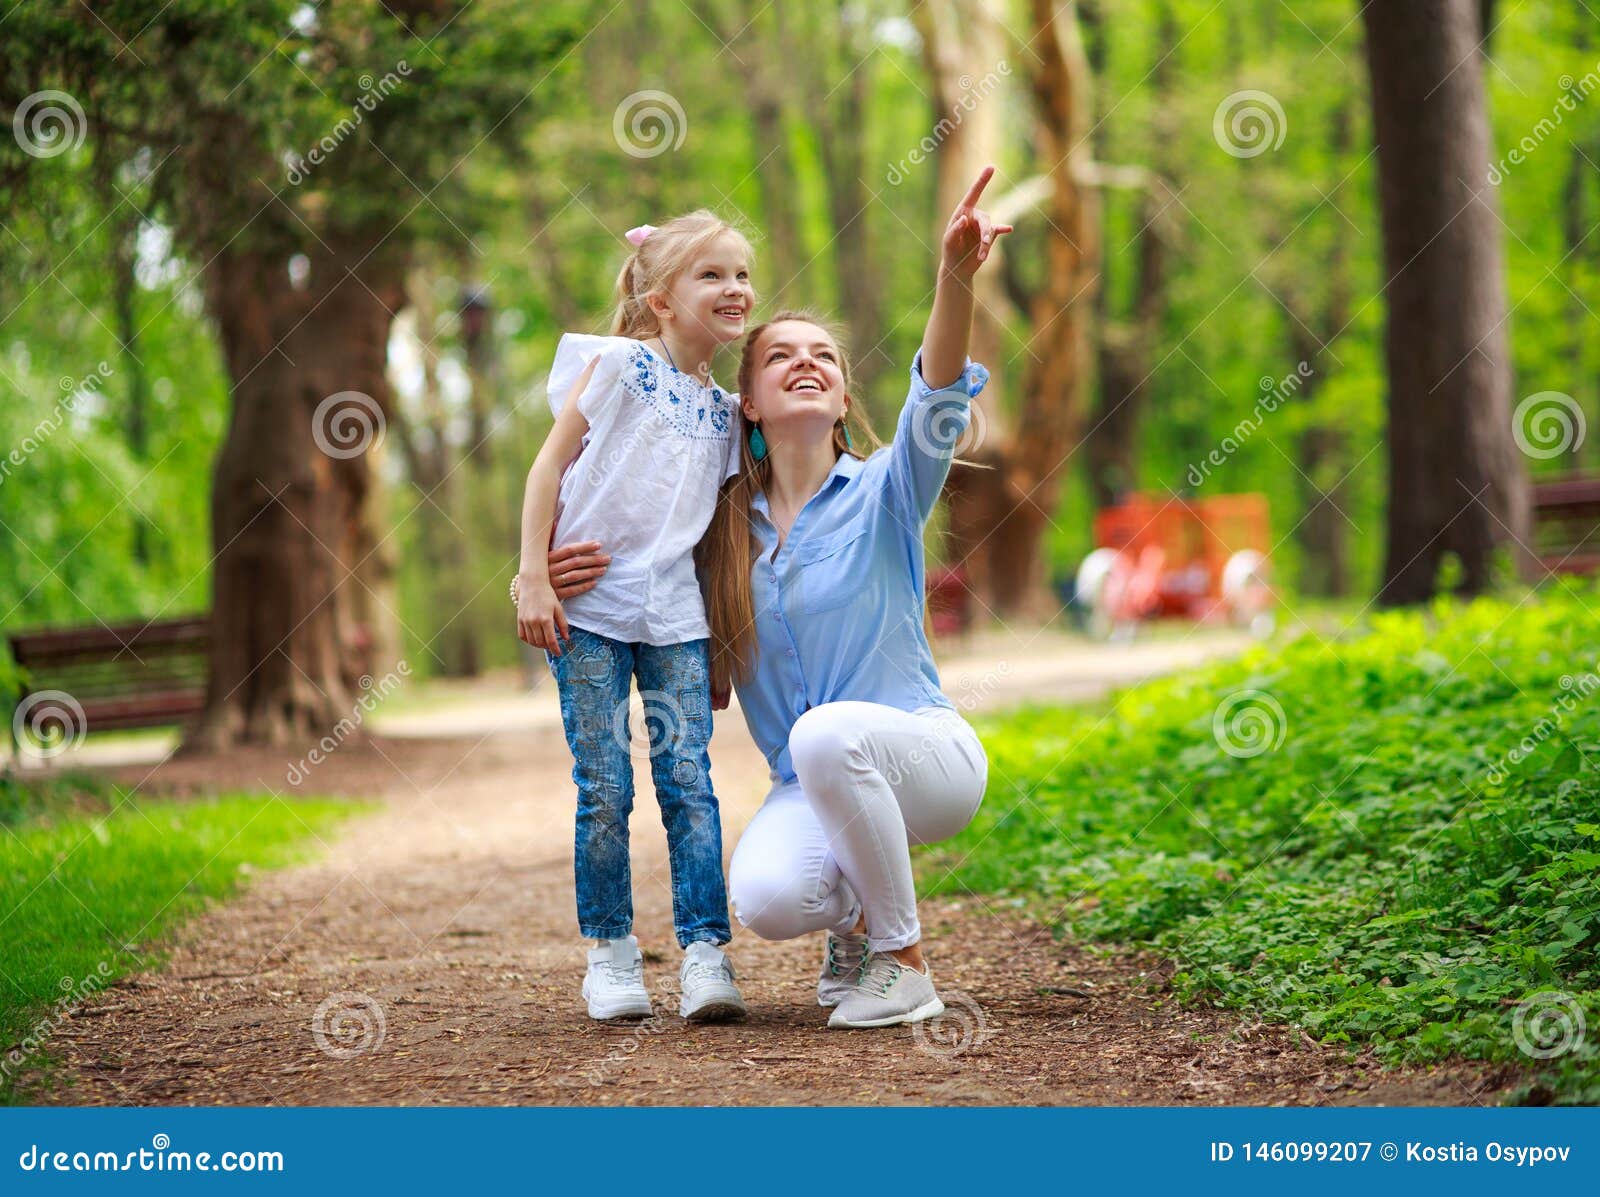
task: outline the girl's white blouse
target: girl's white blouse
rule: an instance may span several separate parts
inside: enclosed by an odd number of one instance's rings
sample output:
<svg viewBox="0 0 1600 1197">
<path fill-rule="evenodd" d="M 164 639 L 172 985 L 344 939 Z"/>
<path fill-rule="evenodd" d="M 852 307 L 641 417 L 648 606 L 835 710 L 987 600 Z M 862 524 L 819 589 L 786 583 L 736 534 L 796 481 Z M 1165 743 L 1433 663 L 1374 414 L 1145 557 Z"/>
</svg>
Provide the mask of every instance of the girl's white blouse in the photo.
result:
<svg viewBox="0 0 1600 1197">
<path fill-rule="evenodd" d="M 738 397 L 676 369 L 643 344 L 628 337 L 568 334 L 559 342 L 546 389 L 552 412 L 559 412 L 579 374 L 596 358 L 599 363 L 576 403 L 589 426 L 579 453 L 561 477 L 553 545 L 595 539 L 612 560 L 593 590 L 562 601 L 570 624 L 626 643 L 677 644 L 710 635 L 692 553 L 709 524 L 721 482 L 739 471 L 741 426 Z"/>
</svg>

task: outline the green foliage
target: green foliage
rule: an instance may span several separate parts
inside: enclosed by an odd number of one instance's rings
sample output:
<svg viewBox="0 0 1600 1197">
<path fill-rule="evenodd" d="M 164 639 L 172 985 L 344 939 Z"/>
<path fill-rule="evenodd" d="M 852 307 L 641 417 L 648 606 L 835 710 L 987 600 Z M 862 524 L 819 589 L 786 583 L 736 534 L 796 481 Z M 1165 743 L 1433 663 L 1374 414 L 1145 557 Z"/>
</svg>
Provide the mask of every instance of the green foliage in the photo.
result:
<svg viewBox="0 0 1600 1197">
<path fill-rule="evenodd" d="M 1127 690 L 1104 712 L 1036 707 L 993 719 L 981 728 L 990 753 L 990 793 L 974 826 L 931 858 L 937 889 L 1024 895 L 1064 933 L 1148 944 L 1177 960 L 1173 989 L 1184 1000 L 1206 1000 L 1301 1025 L 1328 1043 L 1370 1043 L 1389 1061 L 1464 1057 L 1537 1064 L 1561 1101 L 1600 1101 L 1600 759 L 1600 590 L 1572 586 L 1515 602 L 1499 600 L 1372 616 L 1361 634 L 1260 648 L 1237 661 Z M 1589 1030 L 1569 1051 L 1543 1062 L 1518 1051 L 1517 1028 L 1536 1048 L 1544 1043 L 1536 994 L 1559 990 L 1569 1024 L 1580 1010 Z M 1227 718 L 1247 690 L 1264 735 L 1251 739 Z"/>
<path fill-rule="evenodd" d="M 0 836 L 0 909 L 5 912 L 0 953 L 0 1103 L 13 1099 L 17 1082 L 45 1062 L 35 1050 L 65 1010 L 90 999 L 124 975 L 149 968 L 162 958 L 162 937 L 208 901 L 230 895 L 255 870 L 289 863 L 303 851 L 306 842 L 361 807 L 352 803 L 239 794 L 194 801 L 153 800 L 118 791 L 109 808 L 85 810 L 105 795 L 60 781 L 28 794 L 11 778 L 0 784 L 0 821 L 25 806 L 29 817 Z"/>
<path fill-rule="evenodd" d="M 627 227 L 703 204 L 744 223 L 754 235 L 758 294 L 843 311 L 846 286 L 836 256 L 842 215 L 830 210 L 825 146 L 843 135 L 856 140 L 872 199 L 856 214 L 883 290 L 882 320 L 851 331 L 854 350 L 877 367 L 859 400 L 882 432 L 891 427 L 930 301 L 936 162 L 922 161 L 891 185 L 886 172 L 935 128 L 925 64 L 907 5 L 890 0 L 765 8 L 722 0 L 686 7 L 478 0 L 407 28 L 392 14 L 450 6 L 280 0 L 122 0 L 92 6 L 44 0 L 11 11 L 0 66 L 0 115 L 40 87 L 64 88 L 82 104 L 89 137 L 82 149 L 40 162 L 0 137 L 0 453 L 12 450 L 60 404 L 59 379 L 81 380 L 103 359 L 114 369 L 101 398 L 0 484 L 0 625 L 200 611 L 209 603 L 209 480 L 229 401 L 214 328 L 200 312 L 213 236 L 313 257 L 334 232 L 373 227 L 408 245 L 437 288 L 439 318 L 416 330 L 446 376 L 460 377 L 464 354 L 452 305 L 463 285 L 492 287 L 499 369 L 491 460 L 464 499 L 437 501 L 473 545 L 470 611 L 446 591 L 417 531 L 436 501 L 390 457 L 385 549 L 395 560 L 407 656 L 427 671 L 440 631 L 476 628 L 485 665 L 516 659 L 501 591 L 517 552 L 514 524 L 522 477 L 549 422 L 540 386 L 561 330 L 602 330 Z M 1300 573 L 1309 504 L 1338 483 L 1354 593 L 1371 593 L 1381 564 L 1385 477 L 1380 234 L 1361 26 L 1347 1 L 1082 0 L 1095 68 L 1092 152 L 1101 163 L 1154 169 L 1170 180 L 1168 302 L 1154 350 L 1136 484 L 1157 491 L 1187 489 L 1189 473 L 1299 361 L 1295 332 L 1346 301 L 1310 398 L 1287 403 L 1204 480 L 1201 494 L 1261 490 L 1271 501 L 1275 578 L 1290 599 Z M 1600 95 L 1590 95 L 1499 184 L 1517 397 L 1551 389 L 1572 394 L 1600 428 L 1600 341 L 1586 333 L 1600 302 L 1600 239 L 1581 235 L 1600 218 Z M 1500 5 L 1484 71 L 1497 149 L 1504 153 L 1550 115 L 1564 88 L 1600 66 L 1600 32 L 1571 0 Z M 1039 172 L 1024 6 L 1009 6 L 1005 84 L 980 102 L 1004 106 L 994 197 Z M 135 308 L 150 395 L 149 446 L 135 452 L 126 433 L 133 372 L 118 355 L 108 265 L 124 217 L 141 245 Z M 1102 188 L 1105 316 L 1127 315 L 1148 214 L 1136 189 Z M 1269 92 L 1285 112 L 1282 144 L 1251 158 L 1228 155 L 1212 135 L 1219 103 L 1246 89 Z M 613 121 L 629 96 L 664 90 L 684 111 L 682 144 L 651 157 L 621 150 Z M 1089 548 L 1091 509 L 1080 450 L 1068 458 L 1047 547 L 1055 573 L 1069 571 Z M 792 156 L 798 270 L 779 278 L 762 164 Z M 410 72 L 295 185 L 286 163 L 332 135 L 403 58 Z M 1023 292 L 1045 268 L 1042 221 L 1029 212 L 1011 239 L 1010 265 Z M 772 81 L 783 101 L 778 144 L 764 143 L 752 115 L 751 76 Z M 1301 434 L 1320 425 L 1344 432 L 1341 455 L 1301 479 Z M 828 124 L 840 79 L 863 88 L 865 118 L 845 129 Z M 465 390 L 446 391 L 442 427 L 456 458 L 465 447 Z M 1011 380 L 1026 364 L 1019 314 L 1002 340 Z M 1529 462 L 1537 472 L 1595 464 L 1593 434 L 1578 457 Z M 138 522 L 150 529 L 146 559 L 129 552 Z M 850 42 L 865 50 L 856 69 L 838 56 Z M 408 367 L 390 358 L 401 391 Z"/>
</svg>

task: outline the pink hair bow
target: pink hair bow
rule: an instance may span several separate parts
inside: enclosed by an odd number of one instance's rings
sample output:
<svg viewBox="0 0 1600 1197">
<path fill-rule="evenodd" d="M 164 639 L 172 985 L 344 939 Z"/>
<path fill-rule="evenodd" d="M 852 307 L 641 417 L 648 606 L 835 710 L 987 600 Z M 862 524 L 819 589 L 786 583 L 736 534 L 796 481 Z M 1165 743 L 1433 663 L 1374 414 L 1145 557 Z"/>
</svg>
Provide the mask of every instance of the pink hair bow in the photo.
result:
<svg viewBox="0 0 1600 1197">
<path fill-rule="evenodd" d="M 636 247 L 640 246 L 644 240 L 656 230 L 656 226 L 646 224 L 628 230 L 625 234 L 625 239 Z"/>
</svg>

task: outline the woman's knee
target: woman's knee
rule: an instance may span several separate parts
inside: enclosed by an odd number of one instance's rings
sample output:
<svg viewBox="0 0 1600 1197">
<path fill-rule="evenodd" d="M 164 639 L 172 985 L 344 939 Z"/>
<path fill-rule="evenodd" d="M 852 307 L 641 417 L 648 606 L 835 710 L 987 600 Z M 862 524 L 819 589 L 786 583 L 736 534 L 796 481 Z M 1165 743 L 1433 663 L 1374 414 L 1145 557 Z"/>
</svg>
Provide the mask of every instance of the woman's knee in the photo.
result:
<svg viewBox="0 0 1600 1197">
<path fill-rule="evenodd" d="M 839 770 L 862 750 L 864 731 L 860 719 L 852 716 L 841 702 L 811 708 L 798 717 L 790 732 L 788 743 L 791 761 L 796 774 L 809 791 L 813 785 Z"/>
</svg>

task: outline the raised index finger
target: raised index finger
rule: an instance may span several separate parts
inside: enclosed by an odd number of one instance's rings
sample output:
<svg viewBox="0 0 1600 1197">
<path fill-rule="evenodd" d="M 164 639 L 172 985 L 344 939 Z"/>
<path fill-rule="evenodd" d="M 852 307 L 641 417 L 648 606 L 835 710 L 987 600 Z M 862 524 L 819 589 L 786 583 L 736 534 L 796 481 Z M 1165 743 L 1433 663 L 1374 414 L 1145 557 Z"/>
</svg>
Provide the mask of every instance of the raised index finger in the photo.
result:
<svg viewBox="0 0 1600 1197">
<path fill-rule="evenodd" d="M 974 208 L 987 183 L 996 171 L 993 165 L 987 165 L 982 170 L 977 178 L 971 186 L 961 202 L 961 208 Z"/>
</svg>

